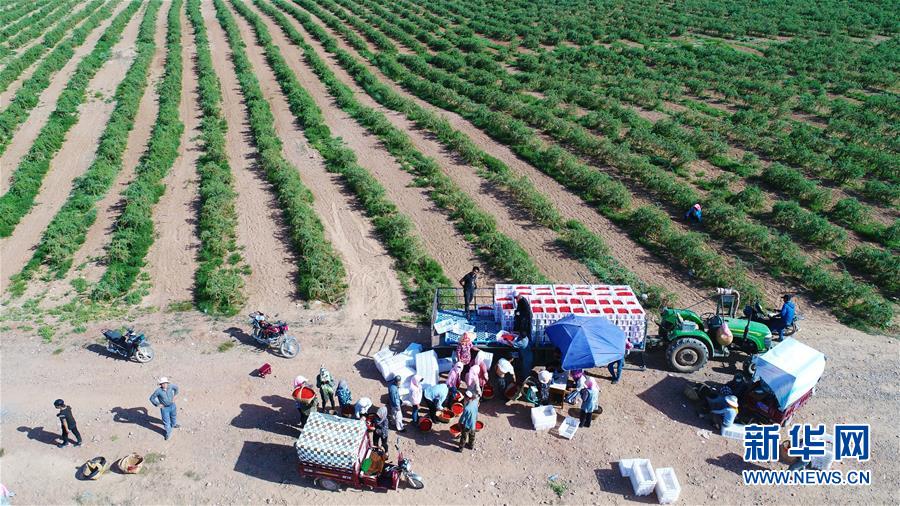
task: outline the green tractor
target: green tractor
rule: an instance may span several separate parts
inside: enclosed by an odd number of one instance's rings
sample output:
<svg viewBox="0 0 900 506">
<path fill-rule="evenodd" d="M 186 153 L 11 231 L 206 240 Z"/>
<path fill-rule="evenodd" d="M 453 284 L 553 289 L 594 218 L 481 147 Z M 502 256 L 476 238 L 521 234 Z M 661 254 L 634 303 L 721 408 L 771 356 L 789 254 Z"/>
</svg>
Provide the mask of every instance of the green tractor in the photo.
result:
<svg viewBox="0 0 900 506">
<path fill-rule="evenodd" d="M 737 290 L 719 288 L 716 292 L 716 313 L 698 314 L 689 308 L 685 309 L 662 308 L 658 344 L 666 345 L 666 358 L 671 368 L 678 372 L 694 372 L 704 367 L 710 357 L 720 359 L 729 358 L 736 350 L 751 356 L 768 351 L 772 346 L 772 333 L 764 323 L 736 317 L 737 310 L 740 306 L 740 295 Z M 750 360 L 746 360 L 744 366 L 746 370 L 752 366 Z"/>
</svg>

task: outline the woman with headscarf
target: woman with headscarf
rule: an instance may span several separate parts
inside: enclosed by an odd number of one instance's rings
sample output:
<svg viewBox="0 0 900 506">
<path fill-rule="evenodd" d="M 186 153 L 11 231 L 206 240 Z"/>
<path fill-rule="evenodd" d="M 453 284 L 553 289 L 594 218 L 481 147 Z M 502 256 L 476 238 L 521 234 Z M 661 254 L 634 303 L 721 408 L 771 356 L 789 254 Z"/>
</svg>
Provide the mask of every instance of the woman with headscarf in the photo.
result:
<svg viewBox="0 0 900 506">
<path fill-rule="evenodd" d="M 379 442 L 386 455 L 388 452 L 388 411 L 386 407 L 382 406 L 378 409 L 375 421 L 375 426 L 373 434 L 373 446 L 379 446 Z"/>
<path fill-rule="evenodd" d="M 423 396 L 423 390 L 422 385 L 423 377 L 419 375 L 414 375 L 410 382 L 410 401 L 412 405 L 412 423 L 418 426 L 420 415 L 419 411 Z"/>
<path fill-rule="evenodd" d="M 597 408 L 599 397 L 599 387 L 595 379 L 582 376 L 584 380 L 584 386 L 580 392 L 582 401 L 580 421 L 580 427 L 590 427 L 593 413 Z"/>
<path fill-rule="evenodd" d="M 361 397 L 355 405 L 354 410 L 354 418 L 358 419 L 363 418 L 367 415 L 372 405 L 371 399 L 367 397 Z"/>
<path fill-rule="evenodd" d="M 317 377 L 317 386 L 319 389 L 322 400 L 322 412 L 325 412 L 326 406 L 326 400 L 330 400 L 332 411 L 335 411 L 335 404 L 334 395 L 335 383 L 333 377 L 323 364 Z"/>
<path fill-rule="evenodd" d="M 313 398 L 306 400 L 301 400 L 299 396 L 295 397 L 295 404 L 300 415 L 300 422 L 299 427 L 303 429 L 311 413 L 316 409 L 318 399 L 313 390 Z M 298 375 L 293 381 L 292 385 L 295 392 L 298 388 L 305 387 L 309 387 L 307 379 L 303 375 Z"/>
<path fill-rule="evenodd" d="M 340 414 L 343 416 L 346 412 L 346 406 L 351 405 L 352 401 L 352 395 L 346 380 L 341 379 L 338 383 L 337 388 L 335 392 L 337 397 L 340 409 Z"/>
<path fill-rule="evenodd" d="M 461 380 L 462 382 L 462 375 L 465 363 L 461 361 L 457 361 L 449 372 L 447 377 L 446 384 L 449 390 L 449 398 L 451 403 L 456 402 L 456 396 L 459 386 Z"/>
<path fill-rule="evenodd" d="M 483 388 L 486 383 L 488 378 L 487 371 L 487 367 L 480 353 L 475 358 L 474 363 L 469 369 L 466 375 L 466 380 L 467 390 L 473 392 L 476 396 L 481 397 L 483 392 Z"/>
</svg>

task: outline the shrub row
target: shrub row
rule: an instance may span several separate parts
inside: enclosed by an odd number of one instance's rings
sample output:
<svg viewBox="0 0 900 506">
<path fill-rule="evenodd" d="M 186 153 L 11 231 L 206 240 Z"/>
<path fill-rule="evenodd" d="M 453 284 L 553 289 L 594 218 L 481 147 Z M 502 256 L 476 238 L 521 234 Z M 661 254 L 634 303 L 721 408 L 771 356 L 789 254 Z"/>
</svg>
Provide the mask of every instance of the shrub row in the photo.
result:
<svg viewBox="0 0 900 506">
<path fill-rule="evenodd" d="M 74 55 L 74 49 L 83 44 L 88 35 L 105 19 L 111 15 L 112 10 L 101 9 L 91 16 L 87 21 L 77 28 L 67 40 L 59 44 L 40 64 L 28 80 L 23 83 L 7 108 L 0 113 L 0 155 L 5 151 L 12 139 L 18 127 L 28 116 L 30 112 L 38 103 L 40 95 L 49 85 L 51 77 L 64 66 Z M 106 33 L 111 33 L 108 28 Z"/>
<path fill-rule="evenodd" d="M 831 203 L 832 197 L 830 190 L 821 187 L 801 174 L 798 170 L 785 166 L 779 163 L 773 163 L 762 171 L 761 176 L 762 180 L 777 190 L 793 197 L 814 211 L 822 211 Z"/>
<path fill-rule="evenodd" d="M 371 97 L 386 107 L 404 114 L 419 126 L 434 134 L 441 143 L 477 169 L 481 175 L 509 191 L 534 220 L 560 233 L 564 244 L 574 256 L 579 259 L 603 282 L 614 284 L 630 284 L 649 295 L 651 305 L 661 305 L 670 298 L 662 288 L 646 284 L 614 260 L 603 240 L 582 226 L 565 222 L 551 201 L 538 191 L 527 177 L 515 175 L 506 164 L 482 151 L 463 133 L 455 129 L 443 118 L 419 106 L 413 101 L 398 94 L 383 84 L 352 56 L 339 48 L 333 39 L 304 12 L 280 0 L 276 0 L 276 4 L 297 19 L 323 46 L 329 52 L 336 56 L 338 62 Z M 259 7 L 274 19 L 293 42 L 302 48 L 309 62 L 325 81 L 334 81 L 333 75 L 318 55 L 302 40 L 302 35 L 285 20 L 282 14 L 263 2 L 253 0 Z M 358 39 L 357 43 L 365 47 L 365 43 Z"/>
<path fill-rule="evenodd" d="M 78 0 L 69 0 L 56 4 L 56 9 L 51 9 L 45 13 L 37 13 L 32 15 L 33 21 L 26 28 L 13 37 L 8 40 L 6 44 L 9 49 L 16 49 L 42 34 L 44 29 L 71 13 L 73 8 L 77 5 Z"/>
<path fill-rule="evenodd" d="M 446 210 L 460 232 L 469 239 L 498 274 L 508 279 L 521 280 L 525 282 L 542 282 L 546 279 L 524 249 L 516 242 L 498 230 L 493 216 L 481 210 L 475 201 L 463 191 L 445 174 L 437 163 L 417 150 L 404 132 L 392 125 L 383 113 L 364 106 L 357 101 L 352 90 L 341 82 L 320 58 L 316 57 L 314 50 L 300 39 L 293 39 L 304 51 L 305 59 L 320 78 L 341 109 L 351 115 L 355 120 L 382 140 L 386 149 L 398 162 L 401 167 L 417 176 L 422 185 L 430 189 L 430 197 L 438 207 Z M 291 73 L 275 47 L 270 44 L 270 38 L 262 21 L 250 11 L 260 34 L 265 36 L 264 44 L 274 50 L 272 57 L 277 56 L 283 66 L 281 71 Z"/>
<path fill-rule="evenodd" d="M 370 218 L 385 247 L 394 259 L 396 269 L 405 292 L 410 309 L 423 318 L 429 315 L 435 289 L 450 283 L 439 264 L 429 255 L 415 233 L 413 223 L 387 198 L 385 188 L 366 170 L 357 163 L 356 155 L 340 138 L 334 137 L 325 122 L 322 113 L 313 99 L 291 72 L 276 72 L 276 77 L 292 112 L 302 128 L 310 145 L 320 153 L 325 161 L 327 170 L 341 175 L 346 185 L 354 194 Z M 281 54 L 269 50 L 272 44 L 266 44 L 267 59 L 270 53 L 274 61 L 279 61 L 275 56 Z"/>
<path fill-rule="evenodd" d="M 224 29 L 232 51 L 231 56 L 246 104 L 260 163 L 277 193 L 289 226 L 293 245 L 300 259 L 298 282 L 301 298 L 321 300 L 330 303 L 343 303 L 347 288 L 345 270 L 339 255 L 325 236 L 323 227 L 312 206 L 312 193 L 304 186 L 297 169 L 283 158 L 281 142 L 274 127 L 274 119 L 244 48 L 237 24 L 227 7 L 221 0 L 215 0 L 217 18 Z"/>
<path fill-rule="evenodd" d="M 804 209 L 795 201 L 778 201 L 773 205 L 772 216 L 774 224 L 786 230 L 793 236 L 807 243 L 818 246 L 840 253 L 844 250 L 847 238 L 845 230 L 830 223 L 822 217 Z"/>
<path fill-rule="evenodd" d="M 181 95 L 182 70 L 180 9 L 182 0 L 174 0 L 169 9 L 167 21 L 166 46 L 167 51 L 163 76 L 157 88 L 159 103 L 157 117 L 145 150 L 135 170 L 135 176 L 124 191 L 125 206 L 115 223 L 113 232 L 105 256 L 106 270 L 91 294 L 94 299 L 107 300 L 126 295 L 133 285 L 144 264 L 144 259 L 154 239 L 153 218 L 153 208 L 166 188 L 160 181 L 168 172 L 175 160 L 180 143 L 183 127 L 179 114 Z M 138 302 L 136 294 L 128 302 Z M 151 26 L 149 30 L 152 39 L 154 30 Z M 155 1 L 150 6 L 159 8 Z"/>
<path fill-rule="evenodd" d="M 96 0 L 61 23 L 44 37 L 41 42 L 31 47 L 6 64 L 0 72 L 0 91 L 1 93 L 41 56 L 60 41 L 74 26 L 99 8 L 107 0 Z M 113 5 L 116 0 L 113 1 L 109 8 Z"/>
<path fill-rule="evenodd" d="M 856 282 L 844 274 L 831 272 L 819 265 L 809 264 L 807 256 L 786 237 L 771 233 L 766 227 L 752 223 L 745 215 L 726 203 L 715 200 L 707 203 L 707 214 L 710 214 L 710 203 L 714 217 L 708 221 L 707 227 L 714 231 L 723 239 L 753 253 L 772 270 L 780 270 L 795 276 L 810 288 L 816 297 L 832 305 L 842 316 L 876 326 L 885 326 L 890 322 L 892 310 L 888 302 L 873 292 L 870 286 Z M 611 164 L 637 178 L 644 186 L 663 200 L 678 208 L 685 208 L 700 199 L 697 193 L 681 184 L 670 174 L 656 167 L 648 161 L 629 153 L 620 146 L 602 145 Z M 420 58 L 410 55 L 401 55 L 398 59 L 412 65 L 412 69 L 422 72 L 432 81 L 441 79 L 440 72 L 426 64 Z M 451 101 L 435 104 L 441 107 L 455 106 Z M 385 60 L 390 55 L 380 54 L 379 59 Z M 396 79 L 396 71 L 393 75 L 384 69 L 389 76 Z M 846 296 L 851 291 L 854 297 Z M 450 90 L 442 90 L 445 95 Z"/>
<path fill-rule="evenodd" d="M 111 54 L 110 48 L 119 40 L 126 24 L 141 5 L 141 0 L 133 0 L 128 7 L 119 13 L 98 41 L 91 53 L 80 61 L 75 71 L 57 101 L 57 106 L 35 140 L 32 146 L 13 174 L 12 182 L 6 194 L 0 197 L 0 238 L 9 236 L 22 217 L 30 210 L 53 158 L 64 142 L 66 133 L 77 121 L 80 106 L 86 98 L 86 89 L 91 79 Z M 110 14 L 105 9 L 94 15 L 106 16 Z M 17 99 L 4 113 L 17 105 Z M 17 95 L 23 93 L 24 85 Z M 8 143 L 10 136 L 3 139 Z"/>
<path fill-rule="evenodd" d="M 200 203 L 198 227 L 200 234 L 199 266 L 195 276 L 195 297 L 198 308 L 207 312 L 229 315 L 234 314 L 241 308 L 245 299 L 244 289 L 245 281 L 244 275 L 248 270 L 237 243 L 237 213 L 235 207 L 234 181 L 225 150 L 227 125 L 221 109 L 222 96 L 220 83 L 215 73 L 205 25 L 200 10 L 200 0 L 187 0 L 187 15 L 193 27 L 196 50 L 195 70 L 198 77 L 199 105 L 203 115 L 200 126 L 203 153 L 196 164 L 200 178 L 199 187 Z"/>
<path fill-rule="evenodd" d="M 855 248 L 845 259 L 849 263 L 877 282 L 885 295 L 895 298 L 900 297 L 900 257 L 893 252 L 864 245 Z"/>
<path fill-rule="evenodd" d="M 13 36 L 58 6 L 60 2 L 56 0 L 39 0 L 25 5 L 20 9 L 16 9 L 15 14 L 11 12 L 6 13 L 0 16 L 0 24 L 3 28 L 0 31 L 0 40 L 5 40 Z"/>
<path fill-rule="evenodd" d="M 146 88 L 149 66 L 156 48 L 154 37 L 156 17 L 161 0 L 154 0 L 148 5 L 141 23 L 136 43 L 136 55 L 124 78 L 117 87 L 114 98 L 116 103 L 102 135 L 92 163 L 86 172 L 77 178 L 67 200 L 48 225 L 30 261 L 17 277 L 27 280 L 44 263 L 56 277 L 61 278 L 70 268 L 74 254 L 84 241 L 88 228 L 94 223 L 96 216 L 95 205 L 108 191 L 122 167 L 122 159 L 140 102 Z"/>
</svg>

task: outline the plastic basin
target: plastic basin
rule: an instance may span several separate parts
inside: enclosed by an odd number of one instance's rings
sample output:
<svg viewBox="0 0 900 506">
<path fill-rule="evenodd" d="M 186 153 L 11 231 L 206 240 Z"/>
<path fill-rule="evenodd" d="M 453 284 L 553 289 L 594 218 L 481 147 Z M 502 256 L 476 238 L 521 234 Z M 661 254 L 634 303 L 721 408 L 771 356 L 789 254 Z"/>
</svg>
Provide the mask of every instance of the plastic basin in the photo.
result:
<svg viewBox="0 0 900 506">
<path fill-rule="evenodd" d="M 426 432 L 431 430 L 433 425 L 432 421 L 427 417 L 423 417 L 419 419 L 418 425 L 420 430 Z"/>
<path fill-rule="evenodd" d="M 464 410 L 464 406 L 459 402 L 455 402 L 451 407 L 450 412 L 452 416 L 450 417 L 461 415 Z M 448 411 L 449 410 L 444 410 L 444 412 Z"/>
<path fill-rule="evenodd" d="M 483 393 L 483 397 L 488 400 L 493 398 L 494 397 L 494 393 L 493 388 L 490 384 L 484 386 Z"/>
</svg>

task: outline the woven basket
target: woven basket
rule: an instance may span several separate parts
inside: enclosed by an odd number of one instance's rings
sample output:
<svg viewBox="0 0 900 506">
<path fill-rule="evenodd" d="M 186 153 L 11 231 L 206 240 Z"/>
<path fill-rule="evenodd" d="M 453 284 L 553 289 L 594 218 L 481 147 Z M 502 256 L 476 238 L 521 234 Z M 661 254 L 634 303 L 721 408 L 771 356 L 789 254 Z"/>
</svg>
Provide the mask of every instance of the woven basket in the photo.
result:
<svg viewBox="0 0 900 506">
<path fill-rule="evenodd" d="M 129 455 L 120 459 L 117 463 L 119 470 L 127 474 L 137 474 L 141 469 L 145 458 L 135 453 Z"/>
</svg>

